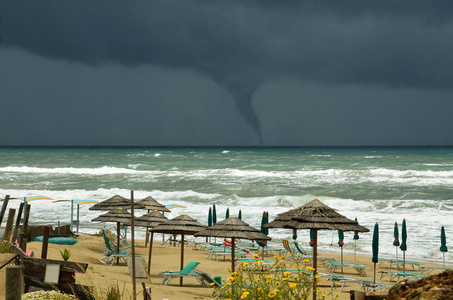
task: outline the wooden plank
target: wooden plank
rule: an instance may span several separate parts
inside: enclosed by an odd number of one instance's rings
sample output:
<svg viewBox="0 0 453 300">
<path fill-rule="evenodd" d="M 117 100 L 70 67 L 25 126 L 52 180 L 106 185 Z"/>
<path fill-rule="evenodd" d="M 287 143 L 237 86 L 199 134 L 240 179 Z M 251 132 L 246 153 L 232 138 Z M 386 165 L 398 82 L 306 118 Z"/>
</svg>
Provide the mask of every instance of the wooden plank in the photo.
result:
<svg viewBox="0 0 453 300">
<path fill-rule="evenodd" d="M 4 299 L 12 299 L 10 300 L 17 299 L 17 300 L 21 299 L 22 291 L 22 270 L 21 266 L 8 266 L 6 269 L 5 295 L 7 297 Z"/>
<path fill-rule="evenodd" d="M 8 195 L 6 195 L 3 201 L 2 207 L 0 211 L 0 227 L 2 222 L 5 212 L 6 214 L 6 210 L 9 200 L 10 196 Z"/>
<path fill-rule="evenodd" d="M 61 266 L 61 270 L 63 271 L 85 273 L 88 267 L 88 263 L 83 263 L 64 261 L 48 259 L 36 258 L 24 258 L 24 266 L 25 268 L 33 266 L 42 266 L 44 269 L 47 263 L 54 264 L 60 264 Z"/>
</svg>

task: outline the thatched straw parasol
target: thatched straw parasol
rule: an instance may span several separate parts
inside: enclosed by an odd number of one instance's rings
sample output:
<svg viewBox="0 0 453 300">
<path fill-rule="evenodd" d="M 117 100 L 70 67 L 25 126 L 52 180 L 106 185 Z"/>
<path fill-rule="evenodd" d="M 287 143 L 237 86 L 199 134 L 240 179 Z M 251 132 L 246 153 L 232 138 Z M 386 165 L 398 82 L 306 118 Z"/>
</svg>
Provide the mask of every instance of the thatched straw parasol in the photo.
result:
<svg viewBox="0 0 453 300">
<path fill-rule="evenodd" d="M 260 240 L 271 240 L 271 238 L 261 232 L 260 230 L 250 226 L 245 222 L 239 219 L 234 216 L 229 217 L 229 218 L 222 221 L 195 234 L 195 236 L 219 237 L 228 238 L 232 238 L 232 273 L 235 269 L 235 239 Z"/>
<path fill-rule="evenodd" d="M 184 266 L 184 235 L 193 235 L 206 227 L 207 226 L 203 225 L 196 220 L 185 214 L 169 220 L 158 225 L 154 227 L 149 231 L 153 232 L 173 234 L 181 234 L 181 258 L 180 269 L 182 270 Z M 183 279 L 181 276 L 180 282 L 181 287 L 183 283 Z"/>
<path fill-rule="evenodd" d="M 147 197 L 135 203 L 143 205 L 146 206 L 143 208 L 149 210 L 153 211 L 155 210 L 165 212 L 171 212 L 171 211 L 152 197 L 150 196 Z"/>
<path fill-rule="evenodd" d="M 368 232 L 369 229 L 359 225 L 357 221 L 351 220 L 338 213 L 333 209 L 319 201 L 318 199 L 314 199 L 314 200 L 298 208 L 288 211 L 277 216 L 275 220 L 265 225 L 264 228 L 289 228 L 294 230 L 301 229 L 313 229 L 313 267 L 315 270 L 313 273 L 313 299 L 316 300 L 316 286 L 317 258 L 317 230 L 336 230 L 347 231 Z"/>
<path fill-rule="evenodd" d="M 123 197 L 119 195 L 116 195 L 108 199 L 98 203 L 89 208 L 89 210 L 100 210 L 109 211 L 118 207 L 126 209 L 130 209 L 131 205 L 131 200 Z M 138 204 L 138 202 L 134 202 L 134 208 L 137 209 L 145 209 L 145 206 L 142 204 Z"/>
<path fill-rule="evenodd" d="M 164 205 L 160 203 L 152 197 L 150 196 L 149 196 L 137 202 L 137 204 L 144 205 L 148 212 L 156 210 L 156 211 L 167 212 L 172 212 Z M 147 246 L 149 234 L 149 230 L 147 227 L 146 229 L 145 247 Z"/>
<path fill-rule="evenodd" d="M 136 217 L 134 221 L 134 225 L 137 226 L 145 227 L 150 228 L 155 227 L 160 224 L 164 222 L 168 221 L 168 218 L 166 217 L 161 213 L 157 211 L 153 211 L 149 213 L 139 217 Z M 151 258 L 152 252 L 152 248 L 154 232 L 151 232 L 150 241 L 149 255 L 148 264 L 148 273 L 150 270 Z"/>
</svg>

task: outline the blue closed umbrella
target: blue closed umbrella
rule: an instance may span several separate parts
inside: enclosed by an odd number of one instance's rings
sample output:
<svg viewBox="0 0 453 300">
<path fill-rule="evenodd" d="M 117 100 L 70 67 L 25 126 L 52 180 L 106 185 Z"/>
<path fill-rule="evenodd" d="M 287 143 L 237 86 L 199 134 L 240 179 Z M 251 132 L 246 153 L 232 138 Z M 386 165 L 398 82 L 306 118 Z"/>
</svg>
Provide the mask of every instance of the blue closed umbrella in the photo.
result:
<svg viewBox="0 0 453 300">
<path fill-rule="evenodd" d="M 379 244 L 379 228 L 378 223 L 376 223 L 374 229 L 372 243 L 372 261 L 374 265 L 374 284 L 376 281 L 376 263 L 378 263 L 379 259 L 378 260 Z"/>
<path fill-rule="evenodd" d="M 441 245 L 440 250 L 443 254 L 443 266 L 445 269 L 445 252 L 449 251 L 446 245 L 446 236 L 444 226 L 442 226 L 441 229 Z"/>
<path fill-rule="evenodd" d="M 407 238 L 406 221 L 407 220 L 403 219 L 402 228 L 402 242 L 400 246 L 401 251 L 403 251 L 403 272 L 405 272 L 405 251 L 407 251 L 407 243 L 406 245 Z"/>
</svg>

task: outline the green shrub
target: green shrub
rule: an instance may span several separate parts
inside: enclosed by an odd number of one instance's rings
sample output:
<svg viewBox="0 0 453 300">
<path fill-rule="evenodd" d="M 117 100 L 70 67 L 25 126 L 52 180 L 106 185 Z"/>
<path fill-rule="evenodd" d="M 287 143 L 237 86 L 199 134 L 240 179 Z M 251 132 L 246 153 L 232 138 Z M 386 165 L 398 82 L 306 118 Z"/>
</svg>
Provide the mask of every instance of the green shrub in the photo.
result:
<svg viewBox="0 0 453 300">
<path fill-rule="evenodd" d="M 314 281 L 312 272 L 315 270 L 309 264 L 309 260 L 305 259 L 301 262 L 296 258 L 294 269 L 288 266 L 283 258 L 275 256 L 275 264 L 268 268 L 264 268 L 262 259 L 252 263 L 240 263 L 241 268 L 238 271 L 230 273 L 231 276 L 226 279 L 222 288 L 214 290 L 214 297 L 217 299 L 277 299 L 308 299 L 313 290 L 313 285 Z M 337 299 L 340 294 L 335 294 L 331 291 L 325 292 L 318 287 L 315 292 L 318 299 L 326 299 L 328 295 L 333 299 Z M 316 278 L 321 277 L 316 274 Z M 259 258 L 256 254 L 255 258 Z"/>
</svg>

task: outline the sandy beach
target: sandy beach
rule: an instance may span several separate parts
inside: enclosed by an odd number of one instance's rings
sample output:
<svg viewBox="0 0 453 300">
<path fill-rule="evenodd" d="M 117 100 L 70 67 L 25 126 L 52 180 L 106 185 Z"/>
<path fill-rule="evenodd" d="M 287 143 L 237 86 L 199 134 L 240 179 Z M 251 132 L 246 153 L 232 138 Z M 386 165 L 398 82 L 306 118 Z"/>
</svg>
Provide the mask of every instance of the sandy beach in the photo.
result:
<svg viewBox="0 0 453 300">
<path fill-rule="evenodd" d="M 69 260 L 75 262 L 89 263 L 87 274 L 83 275 L 77 275 L 77 283 L 96 286 L 97 289 L 102 289 L 110 285 L 118 285 L 121 289 L 125 288 L 130 296 L 133 290 L 131 277 L 127 265 L 123 263 L 111 266 L 102 264 L 99 260 L 105 247 L 102 237 L 82 233 L 78 238 L 78 242 L 74 245 L 63 245 L 49 244 L 48 258 L 61 260 L 60 250 L 69 249 L 72 254 Z M 152 299 L 211 299 L 212 288 L 202 287 L 194 278 L 184 278 L 184 286 L 179 287 L 179 280 L 175 279 L 167 286 L 160 285 L 162 278 L 157 272 L 168 270 L 178 270 L 180 265 L 180 248 L 159 242 L 154 242 L 151 269 L 151 282 L 145 284 L 152 289 Z M 184 264 L 193 261 L 201 262 L 197 269 L 215 276 L 221 276 L 223 281 L 229 276 L 228 269 L 231 265 L 231 261 L 218 261 L 209 260 L 205 254 L 198 250 L 185 248 Z M 369 267 L 366 271 L 366 277 L 362 277 L 352 268 L 344 268 L 343 275 L 373 280 L 373 267 L 371 257 L 357 256 L 356 261 Z M 362 290 L 357 283 L 347 283 L 340 295 L 339 299 L 350 299 L 349 290 Z M 148 248 L 144 248 L 144 241 L 139 239 L 136 243 L 136 254 L 148 257 Z M 30 242 L 27 247 L 35 252 L 36 257 L 41 257 L 42 242 Z M 5 290 L 5 267 L 0 272 L 0 292 Z M 321 277 L 322 290 L 329 291 L 331 282 Z M 14 255 L 10 254 L 0 254 L 0 263 L 4 263 L 8 259 Z M 333 257 L 339 260 L 341 255 L 323 253 L 321 248 L 320 252 L 323 257 Z M 344 255 L 344 262 L 354 262 L 354 255 Z M 396 282 L 388 282 L 386 277 L 381 283 L 388 284 L 393 284 Z M 137 283 L 137 292 L 142 291 L 142 285 Z M 376 270 L 388 270 L 388 264 Z M 325 268 L 321 265 L 318 272 L 326 272 Z M 6 299 L 3 291 L 0 295 L 0 299 Z M 423 266 L 429 266 L 434 264 L 426 263 Z M 141 293 L 137 298 L 142 299 Z M 379 273 L 376 278 L 379 279 Z"/>
</svg>

